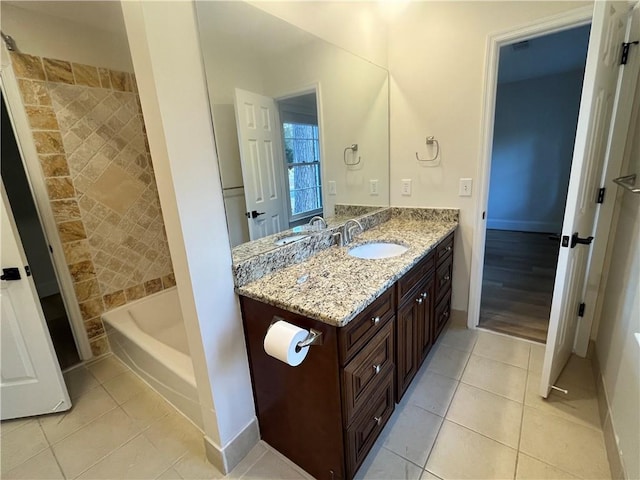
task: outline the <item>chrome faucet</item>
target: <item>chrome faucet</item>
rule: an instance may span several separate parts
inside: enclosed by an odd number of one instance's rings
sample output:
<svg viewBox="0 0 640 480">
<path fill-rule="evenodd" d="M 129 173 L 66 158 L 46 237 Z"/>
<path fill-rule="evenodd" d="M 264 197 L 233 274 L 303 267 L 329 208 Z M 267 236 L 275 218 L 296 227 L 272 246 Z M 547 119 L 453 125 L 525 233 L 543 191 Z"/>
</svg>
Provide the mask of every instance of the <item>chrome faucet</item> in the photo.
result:
<svg viewBox="0 0 640 480">
<path fill-rule="evenodd" d="M 342 237 L 343 245 L 347 245 L 352 242 L 354 238 L 357 233 L 361 233 L 365 230 L 362 225 L 359 221 L 354 219 L 350 219 L 344 224 Z M 359 232 L 354 230 L 359 229 Z"/>
<path fill-rule="evenodd" d="M 326 221 L 323 217 L 319 216 L 315 216 L 311 218 L 311 219 L 308 223 L 308 225 L 314 229 L 315 229 L 315 223 L 318 222 L 320 223 L 320 229 L 326 229 L 327 225 Z"/>
</svg>

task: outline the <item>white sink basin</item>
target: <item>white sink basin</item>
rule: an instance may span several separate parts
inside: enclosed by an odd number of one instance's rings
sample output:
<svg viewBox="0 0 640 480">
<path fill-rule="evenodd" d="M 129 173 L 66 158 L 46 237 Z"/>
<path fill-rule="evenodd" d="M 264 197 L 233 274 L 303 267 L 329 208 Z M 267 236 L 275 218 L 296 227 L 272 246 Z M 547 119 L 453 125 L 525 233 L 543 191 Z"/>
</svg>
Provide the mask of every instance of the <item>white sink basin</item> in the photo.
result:
<svg viewBox="0 0 640 480">
<path fill-rule="evenodd" d="M 388 242 L 377 242 L 373 243 L 369 243 L 350 248 L 348 254 L 353 257 L 365 259 L 378 259 L 394 257 L 401 255 L 407 251 L 408 247 L 399 244 Z"/>
<path fill-rule="evenodd" d="M 303 239 L 308 237 L 310 235 L 290 235 L 285 237 L 284 237 L 274 242 L 276 245 L 280 246 L 289 244 Z"/>
</svg>

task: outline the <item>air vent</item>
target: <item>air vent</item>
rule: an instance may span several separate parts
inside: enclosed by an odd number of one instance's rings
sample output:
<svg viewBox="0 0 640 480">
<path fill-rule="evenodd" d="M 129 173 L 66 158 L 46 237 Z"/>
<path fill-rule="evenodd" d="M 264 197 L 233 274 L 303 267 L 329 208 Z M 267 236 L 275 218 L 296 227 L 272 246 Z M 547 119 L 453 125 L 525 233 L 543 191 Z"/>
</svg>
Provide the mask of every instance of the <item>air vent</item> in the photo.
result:
<svg viewBox="0 0 640 480">
<path fill-rule="evenodd" d="M 530 45 L 528 40 L 527 40 L 512 44 L 512 49 L 515 51 L 523 50 L 528 49 Z"/>
</svg>

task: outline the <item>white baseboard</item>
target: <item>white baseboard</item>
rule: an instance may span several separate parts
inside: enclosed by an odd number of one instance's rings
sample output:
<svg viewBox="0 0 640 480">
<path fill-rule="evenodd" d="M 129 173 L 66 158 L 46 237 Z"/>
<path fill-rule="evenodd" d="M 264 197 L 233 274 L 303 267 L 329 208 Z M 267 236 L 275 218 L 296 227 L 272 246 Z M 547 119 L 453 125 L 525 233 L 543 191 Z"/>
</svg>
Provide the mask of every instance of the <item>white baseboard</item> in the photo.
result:
<svg viewBox="0 0 640 480">
<path fill-rule="evenodd" d="M 562 225 L 555 222 L 546 222 L 532 221 L 514 220 L 492 219 L 488 218 L 487 221 L 487 229 L 505 230 L 529 232 L 548 233 L 560 233 L 562 230 Z"/>
<path fill-rule="evenodd" d="M 227 475 L 244 458 L 259 441 L 260 437 L 257 418 L 254 418 L 240 433 L 223 448 L 213 442 L 209 437 L 205 436 L 204 439 L 206 455 L 209 462 L 221 472 Z"/>
</svg>

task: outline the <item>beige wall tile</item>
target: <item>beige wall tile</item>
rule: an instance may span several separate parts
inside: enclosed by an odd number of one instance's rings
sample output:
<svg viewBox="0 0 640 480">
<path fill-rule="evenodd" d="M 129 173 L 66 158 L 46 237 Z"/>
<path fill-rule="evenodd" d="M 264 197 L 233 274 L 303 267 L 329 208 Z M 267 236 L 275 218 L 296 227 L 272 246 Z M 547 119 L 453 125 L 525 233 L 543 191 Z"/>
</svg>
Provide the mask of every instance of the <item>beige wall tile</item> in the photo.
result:
<svg viewBox="0 0 640 480">
<path fill-rule="evenodd" d="M 104 326 L 100 318 L 101 317 L 97 317 L 84 322 L 85 329 L 90 340 L 96 338 L 105 334 Z"/>
<path fill-rule="evenodd" d="M 147 281 L 144 283 L 145 289 L 146 294 L 149 295 L 157 292 L 162 290 L 162 283 L 161 279 L 157 278 L 152 280 Z"/>
<path fill-rule="evenodd" d="M 46 87 L 45 82 L 25 79 L 17 79 L 22 96 L 24 105 L 28 105 L 51 106 L 51 99 Z"/>
<path fill-rule="evenodd" d="M 112 88 L 111 84 L 110 75 L 109 69 L 103 68 L 98 68 L 98 73 L 99 75 L 102 88 L 106 88 L 110 89 Z"/>
<path fill-rule="evenodd" d="M 74 84 L 74 79 L 72 71 L 71 63 L 66 61 L 46 58 L 42 59 L 47 80 L 51 82 L 57 82 L 70 84 Z"/>
<path fill-rule="evenodd" d="M 83 85 L 91 87 L 100 87 L 101 85 L 99 73 L 97 68 L 93 66 L 86 65 L 74 63 L 73 62 L 72 67 L 76 85 Z"/>
<path fill-rule="evenodd" d="M 83 318 L 85 321 L 101 315 L 104 311 L 104 307 L 103 302 L 101 298 L 97 298 L 80 303 L 80 308 Z"/>
<path fill-rule="evenodd" d="M 118 71 L 110 70 L 110 76 L 112 88 L 115 90 L 125 92 L 133 92 L 133 87 L 130 75 L 128 72 L 122 72 Z"/>
<path fill-rule="evenodd" d="M 175 276 L 173 273 L 170 274 L 162 277 L 162 280 L 163 288 L 168 288 L 172 287 L 176 285 Z"/>
<path fill-rule="evenodd" d="M 68 265 L 69 265 L 84 261 L 91 261 L 91 255 L 88 240 L 80 240 L 82 241 L 71 242 L 63 244 L 63 249 L 65 256 L 66 261 Z"/>
<path fill-rule="evenodd" d="M 52 108 L 47 106 L 26 106 L 25 109 L 32 129 L 41 130 L 58 130 L 58 123 L 56 117 Z"/>
<path fill-rule="evenodd" d="M 90 343 L 91 350 L 94 356 L 99 356 L 105 354 L 110 351 L 108 340 L 106 336 L 105 336 L 92 340 Z"/>
<path fill-rule="evenodd" d="M 90 260 L 86 260 L 72 265 L 69 265 L 69 269 L 74 281 L 74 282 L 78 283 L 84 281 L 94 279 L 96 274 L 95 269 L 93 264 Z M 87 317 L 88 319 L 92 317 Z"/>
<path fill-rule="evenodd" d="M 132 177 L 122 168 L 112 163 L 92 185 L 87 194 L 97 201 L 102 203 L 111 209 L 121 214 L 126 213 L 130 206 L 139 199 L 144 190 L 144 184 Z"/>
<path fill-rule="evenodd" d="M 75 197 L 75 190 L 72 181 L 70 177 L 51 177 L 46 179 L 46 185 L 48 192 L 50 200 L 69 199 Z"/>
<path fill-rule="evenodd" d="M 146 295 L 144 285 L 135 285 L 124 290 L 127 302 L 130 302 L 142 298 Z"/>
<path fill-rule="evenodd" d="M 97 297 L 101 295 L 97 278 L 91 278 L 91 279 L 74 284 L 76 295 L 78 302 L 83 302 L 92 298 Z"/>
<path fill-rule="evenodd" d="M 11 59 L 13 68 L 16 76 L 22 78 L 38 80 L 45 80 L 45 74 L 40 57 L 14 52 L 11 52 Z"/>
<path fill-rule="evenodd" d="M 109 310 L 123 305 L 126 303 L 125 291 L 121 290 L 119 291 L 104 295 L 103 298 L 105 310 Z"/>
<path fill-rule="evenodd" d="M 39 154 L 65 154 L 62 138 L 59 132 L 55 131 L 35 131 L 33 134 L 36 149 Z"/>
<path fill-rule="evenodd" d="M 78 220 L 81 218 L 80 214 L 80 210 L 78 204 L 75 199 L 68 199 L 64 200 L 60 200 L 50 201 L 56 223 L 59 223 L 74 220 Z"/>
<path fill-rule="evenodd" d="M 86 238 L 86 234 L 83 225 L 81 221 L 71 221 L 58 224 L 58 230 L 60 234 L 61 240 L 63 243 L 76 241 L 81 240 Z"/>
<path fill-rule="evenodd" d="M 67 163 L 66 156 L 57 154 L 55 155 L 40 155 L 39 157 L 41 166 L 45 177 L 54 177 L 69 176 L 69 169 Z"/>
</svg>

